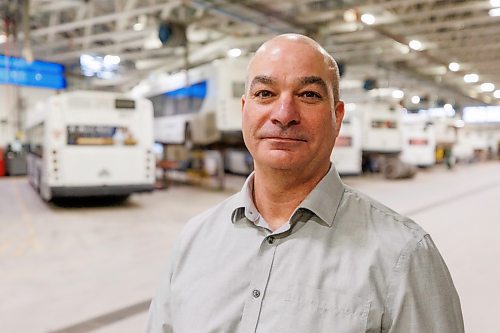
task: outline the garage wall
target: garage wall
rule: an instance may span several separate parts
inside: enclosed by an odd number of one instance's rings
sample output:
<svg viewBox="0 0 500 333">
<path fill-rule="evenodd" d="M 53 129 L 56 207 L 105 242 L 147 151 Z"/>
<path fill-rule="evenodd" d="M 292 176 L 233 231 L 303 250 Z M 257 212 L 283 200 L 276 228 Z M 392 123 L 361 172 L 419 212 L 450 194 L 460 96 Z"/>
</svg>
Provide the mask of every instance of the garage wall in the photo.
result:
<svg viewBox="0 0 500 333">
<path fill-rule="evenodd" d="M 43 100 L 57 93 L 55 90 L 48 89 L 23 87 L 8 85 L 0 85 L 0 147 L 4 147 L 15 138 L 18 126 L 23 127 L 26 114 L 26 111 L 39 101 Z"/>
</svg>

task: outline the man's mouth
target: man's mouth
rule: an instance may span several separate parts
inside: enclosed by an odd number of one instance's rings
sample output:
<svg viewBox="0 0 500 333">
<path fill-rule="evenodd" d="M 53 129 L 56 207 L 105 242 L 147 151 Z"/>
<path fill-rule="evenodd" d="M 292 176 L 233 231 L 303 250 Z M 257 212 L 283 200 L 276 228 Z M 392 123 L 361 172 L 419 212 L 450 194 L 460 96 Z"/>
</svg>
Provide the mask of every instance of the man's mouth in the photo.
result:
<svg viewBox="0 0 500 333">
<path fill-rule="evenodd" d="M 284 141 L 299 142 L 304 142 L 308 141 L 302 138 L 294 137 L 272 136 L 266 136 L 268 137 L 263 137 L 263 139 L 280 141 Z"/>
</svg>

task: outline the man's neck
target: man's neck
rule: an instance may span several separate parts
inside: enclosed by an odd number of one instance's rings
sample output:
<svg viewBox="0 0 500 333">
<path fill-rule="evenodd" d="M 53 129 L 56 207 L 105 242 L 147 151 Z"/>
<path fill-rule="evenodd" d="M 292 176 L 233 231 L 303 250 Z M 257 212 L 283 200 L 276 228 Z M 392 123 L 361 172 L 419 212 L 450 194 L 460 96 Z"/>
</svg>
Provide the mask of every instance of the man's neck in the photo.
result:
<svg viewBox="0 0 500 333">
<path fill-rule="evenodd" d="M 330 168 L 327 168 L 311 175 L 298 174 L 295 172 L 276 170 L 262 172 L 260 169 L 256 168 L 254 177 L 253 192 L 252 194 L 254 203 L 261 216 L 265 219 L 272 231 L 275 231 L 287 222 L 295 210 L 326 174 Z"/>
</svg>

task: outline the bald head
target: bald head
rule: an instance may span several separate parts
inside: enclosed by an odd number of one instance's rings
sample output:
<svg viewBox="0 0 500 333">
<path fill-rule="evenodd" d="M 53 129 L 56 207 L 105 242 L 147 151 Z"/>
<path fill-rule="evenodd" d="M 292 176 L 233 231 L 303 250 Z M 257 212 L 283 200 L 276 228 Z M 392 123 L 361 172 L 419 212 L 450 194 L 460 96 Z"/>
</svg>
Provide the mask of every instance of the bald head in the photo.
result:
<svg viewBox="0 0 500 333">
<path fill-rule="evenodd" d="M 301 57 L 304 50 L 312 51 L 322 58 L 324 65 L 330 73 L 331 84 L 333 91 L 334 102 L 338 102 L 340 100 L 339 93 L 339 82 L 340 78 L 337 64 L 333 57 L 320 45 L 315 40 L 303 35 L 290 33 L 279 35 L 267 41 L 259 47 L 249 63 L 247 72 L 250 72 L 254 62 L 271 57 Z M 246 91 L 248 91 L 248 77 L 247 80 L 247 84 Z"/>
</svg>

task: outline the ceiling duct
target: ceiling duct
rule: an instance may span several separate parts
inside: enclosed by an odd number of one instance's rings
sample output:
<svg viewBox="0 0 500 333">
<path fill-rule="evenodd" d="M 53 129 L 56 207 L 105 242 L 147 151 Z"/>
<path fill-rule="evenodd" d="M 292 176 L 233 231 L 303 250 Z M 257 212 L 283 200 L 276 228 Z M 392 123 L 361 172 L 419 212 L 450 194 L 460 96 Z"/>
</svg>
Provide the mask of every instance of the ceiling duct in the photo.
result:
<svg viewBox="0 0 500 333">
<path fill-rule="evenodd" d="M 345 62 L 339 61 L 337 64 L 339 71 L 339 76 L 342 77 L 345 75 L 346 66 Z"/>
<path fill-rule="evenodd" d="M 373 78 L 369 78 L 364 81 L 363 88 L 364 89 L 368 91 L 372 90 L 377 88 L 377 80 Z"/>
<path fill-rule="evenodd" d="M 186 46 L 187 42 L 186 29 L 186 25 L 178 22 L 164 21 L 159 24 L 158 33 L 158 37 L 162 44 L 165 46 L 173 47 L 178 46 Z"/>
</svg>

